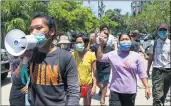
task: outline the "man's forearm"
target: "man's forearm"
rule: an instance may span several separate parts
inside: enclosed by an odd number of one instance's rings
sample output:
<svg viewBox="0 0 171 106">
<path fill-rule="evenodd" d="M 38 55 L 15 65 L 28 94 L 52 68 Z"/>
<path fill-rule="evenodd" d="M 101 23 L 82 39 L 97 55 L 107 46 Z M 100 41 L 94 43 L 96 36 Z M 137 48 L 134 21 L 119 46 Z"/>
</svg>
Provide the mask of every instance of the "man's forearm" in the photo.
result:
<svg viewBox="0 0 171 106">
<path fill-rule="evenodd" d="M 149 56 L 147 68 L 147 71 L 149 71 L 152 63 L 152 58 L 153 60 L 152 56 L 154 55 L 150 54 Z"/>
<path fill-rule="evenodd" d="M 103 56 L 103 51 L 102 53 L 103 49 L 101 44 L 98 45 L 97 56 L 97 60 L 100 60 Z"/>
</svg>

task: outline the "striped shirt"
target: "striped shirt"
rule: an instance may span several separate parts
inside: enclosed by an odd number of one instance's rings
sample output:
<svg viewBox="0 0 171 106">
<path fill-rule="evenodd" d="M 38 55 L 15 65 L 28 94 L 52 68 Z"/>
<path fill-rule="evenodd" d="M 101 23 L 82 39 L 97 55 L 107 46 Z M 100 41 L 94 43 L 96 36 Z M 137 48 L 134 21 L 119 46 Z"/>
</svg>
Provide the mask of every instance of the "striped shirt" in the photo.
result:
<svg viewBox="0 0 171 106">
<path fill-rule="evenodd" d="M 170 54 L 171 56 L 170 47 L 170 41 L 171 40 L 167 39 L 164 41 L 160 39 L 159 38 L 156 42 L 155 51 L 154 49 L 155 53 L 154 51 L 154 60 L 153 67 L 160 68 L 170 68 Z M 153 50 L 154 42 L 150 47 L 150 53 L 152 53 L 153 55 Z"/>
</svg>

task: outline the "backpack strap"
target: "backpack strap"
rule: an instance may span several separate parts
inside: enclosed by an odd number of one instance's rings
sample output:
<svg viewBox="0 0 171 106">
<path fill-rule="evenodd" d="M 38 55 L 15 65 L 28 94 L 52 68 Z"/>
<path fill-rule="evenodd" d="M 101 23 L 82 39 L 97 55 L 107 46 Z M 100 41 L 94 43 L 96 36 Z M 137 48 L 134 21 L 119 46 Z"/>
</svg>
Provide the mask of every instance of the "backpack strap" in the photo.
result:
<svg viewBox="0 0 171 106">
<path fill-rule="evenodd" d="M 153 50 L 153 57 L 152 58 L 154 62 L 155 49 L 157 45 L 157 40 L 154 41 Z"/>
<path fill-rule="evenodd" d="M 155 40 L 154 42 L 153 51 L 153 55 L 155 53 L 155 49 L 157 45 L 157 40 Z"/>
</svg>

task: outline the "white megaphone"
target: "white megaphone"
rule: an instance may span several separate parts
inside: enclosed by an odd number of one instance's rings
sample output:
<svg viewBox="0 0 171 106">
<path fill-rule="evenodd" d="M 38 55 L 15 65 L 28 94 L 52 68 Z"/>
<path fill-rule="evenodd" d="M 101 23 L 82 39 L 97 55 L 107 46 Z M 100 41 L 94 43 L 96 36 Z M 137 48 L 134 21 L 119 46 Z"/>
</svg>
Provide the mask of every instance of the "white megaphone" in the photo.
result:
<svg viewBox="0 0 171 106">
<path fill-rule="evenodd" d="M 12 55 L 15 56 L 19 56 L 23 54 L 26 50 L 28 50 L 32 49 L 36 47 L 40 47 L 44 45 L 46 42 L 45 43 L 46 39 L 45 38 L 40 35 L 42 34 L 37 34 L 27 35 L 22 31 L 18 29 L 13 29 L 15 30 L 11 30 L 10 33 L 9 31 L 5 37 L 5 47 L 8 52 Z"/>
</svg>

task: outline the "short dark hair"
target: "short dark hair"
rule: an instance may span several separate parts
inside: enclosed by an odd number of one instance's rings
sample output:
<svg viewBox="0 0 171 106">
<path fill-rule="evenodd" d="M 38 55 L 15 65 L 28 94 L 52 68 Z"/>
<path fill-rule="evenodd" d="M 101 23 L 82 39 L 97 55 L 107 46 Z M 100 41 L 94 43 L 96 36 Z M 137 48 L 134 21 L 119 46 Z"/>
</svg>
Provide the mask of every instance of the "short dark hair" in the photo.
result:
<svg viewBox="0 0 171 106">
<path fill-rule="evenodd" d="M 131 36 L 129 34 L 125 33 L 124 34 L 120 34 L 119 37 L 119 42 L 120 40 L 122 35 L 127 35 L 130 39 L 131 41 Z"/>
<path fill-rule="evenodd" d="M 109 31 L 109 27 L 108 26 L 104 24 L 105 25 L 101 25 L 100 27 L 100 31 L 101 31 L 105 28 L 107 28 Z"/>
<path fill-rule="evenodd" d="M 48 15 L 47 15 L 43 12 L 38 12 L 37 14 L 36 12 L 32 18 L 32 20 L 36 18 L 42 18 L 46 19 L 46 24 L 48 25 L 49 29 L 53 29 L 51 28 L 55 29 L 56 32 L 56 24 L 54 18 Z"/>
</svg>

